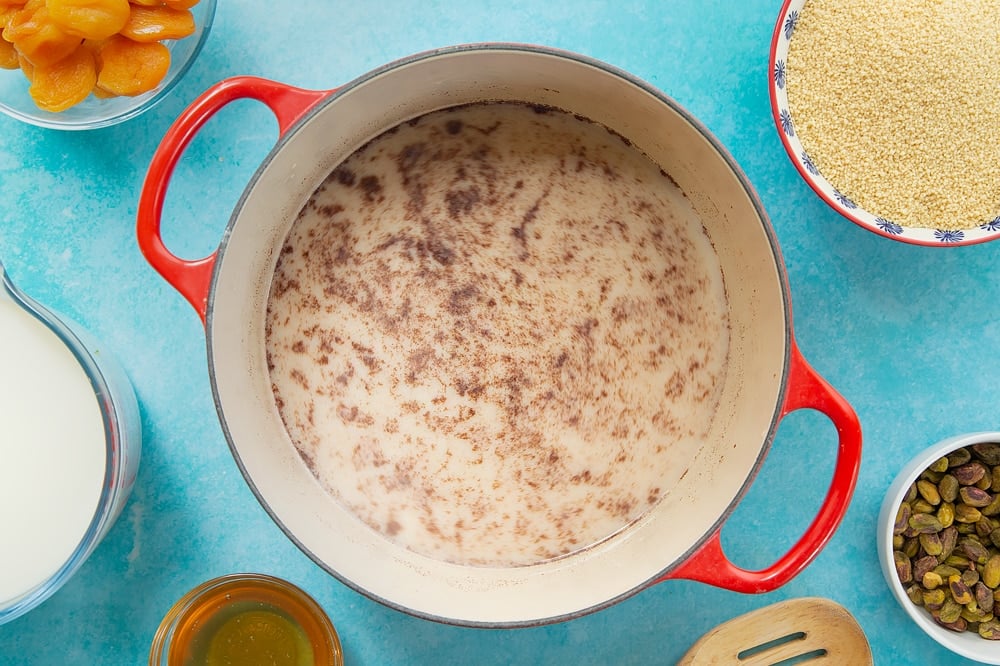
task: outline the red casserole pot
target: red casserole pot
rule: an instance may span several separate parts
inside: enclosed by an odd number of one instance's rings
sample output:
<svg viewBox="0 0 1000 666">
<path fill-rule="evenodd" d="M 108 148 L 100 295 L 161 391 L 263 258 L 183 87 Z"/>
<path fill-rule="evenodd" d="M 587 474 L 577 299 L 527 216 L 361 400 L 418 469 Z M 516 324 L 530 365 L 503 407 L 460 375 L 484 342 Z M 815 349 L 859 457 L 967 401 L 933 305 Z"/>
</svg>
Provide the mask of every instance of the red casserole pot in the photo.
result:
<svg viewBox="0 0 1000 666">
<path fill-rule="evenodd" d="M 309 91 L 258 78 L 240 77 L 220 81 L 195 101 L 171 127 L 151 162 L 138 207 L 138 241 L 149 263 L 192 304 L 205 324 L 210 378 L 219 417 L 236 462 L 264 508 L 287 535 L 320 566 L 351 587 L 391 607 L 432 620 L 471 626 L 528 626 L 576 617 L 612 604 L 658 581 L 685 578 L 749 594 L 774 590 L 801 572 L 829 541 L 845 513 L 858 476 L 862 435 L 854 410 L 803 360 L 793 337 L 788 281 L 778 245 L 761 203 L 733 159 L 703 126 L 664 94 L 620 70 L 579 55 L 534 46 L 485 44 L 454 47 L 413 56 L 383 67 L 333 91 Z M 437 561 L 393 544 L 360 522 L 321 488 L 290 442 L 274 402 L 265 357 L 264 321 L 270 284 L 280 248 L 301 206 L 330 171 L 362 144 L 399 123 L 439 108 L 485 100 L 515 100 L 552 106 L 583 115 L 620 133 L 654 160 L 679 184 L 696 210 L 719 256 L 728 297 L 731 341 L 722 398 L 707 441 L 668 496 L 628 528 L 588 550 L 536 565 L 511 567 L 464 566 Z M 245 97 L 264 103 L 278 119 L 280 138 L 244 192 L 215 252 L 196 261 L 177 257 L 165 247 L 160 234 L 161 212 L 172 170 L 198 129 L 226 104 Z M 833 479 L 817 516 L 790 551 L 764 570 L 747 571 L 728 561 L 720 545 L 720 531 L 762 465 L 781 419 L 791 411 L 809 408 L 825 413 L 837 427 L 838 443 Z"/>
</svg>

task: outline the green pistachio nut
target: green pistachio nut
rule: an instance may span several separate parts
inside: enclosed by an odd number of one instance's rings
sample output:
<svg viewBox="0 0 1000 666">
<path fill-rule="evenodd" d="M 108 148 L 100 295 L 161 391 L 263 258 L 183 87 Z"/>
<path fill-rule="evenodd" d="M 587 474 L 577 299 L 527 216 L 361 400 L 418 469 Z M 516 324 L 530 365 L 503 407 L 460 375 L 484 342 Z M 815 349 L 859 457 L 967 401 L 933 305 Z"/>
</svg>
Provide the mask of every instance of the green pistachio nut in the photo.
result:
<svg viewBox="0 0 1000 666">
<path fill-rule="evenodd" d="M 956 501 L 960 484 L 953 474 L 945 474 L 938 484 L 938 491 L 943 501 L 950 502 Z"/>
<path fill-rule="evenodd" d="M 975 455 L 987 465 L 994 466 L 1000 465 L 1000 443 L 988 442 L 974 444 L 971 448 Z"/>
</svg>

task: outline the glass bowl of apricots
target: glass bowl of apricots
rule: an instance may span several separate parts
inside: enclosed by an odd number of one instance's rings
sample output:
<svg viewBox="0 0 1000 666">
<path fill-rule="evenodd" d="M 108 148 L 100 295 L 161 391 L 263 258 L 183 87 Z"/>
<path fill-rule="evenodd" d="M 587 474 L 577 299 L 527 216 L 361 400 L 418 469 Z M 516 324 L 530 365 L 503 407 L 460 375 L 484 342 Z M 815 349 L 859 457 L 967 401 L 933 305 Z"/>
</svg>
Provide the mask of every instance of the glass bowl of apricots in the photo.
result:
<svg viewBox="0 0 1000 666">
<path fill-rule="evenodd" d="M 200 51 L 214 19 L 216 0 L 0 0 L 0 110 L 15 118 L 42 127 L 67 130 L 82 130 L 108 126 L 132 118 L 153 106 L 177 83 Z"/>
</svg>

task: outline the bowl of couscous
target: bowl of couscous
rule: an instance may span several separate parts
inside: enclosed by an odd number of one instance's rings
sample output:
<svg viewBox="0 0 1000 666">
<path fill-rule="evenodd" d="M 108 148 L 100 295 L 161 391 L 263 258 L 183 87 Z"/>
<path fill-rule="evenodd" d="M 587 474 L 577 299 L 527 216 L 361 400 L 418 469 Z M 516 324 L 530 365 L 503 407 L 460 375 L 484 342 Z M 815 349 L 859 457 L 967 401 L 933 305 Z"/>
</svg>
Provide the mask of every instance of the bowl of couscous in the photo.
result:
<svg viewBox="0 0 1000 666">
<path fill-rule="evenodd" d="M 994 87 L 1000 64 L 1000 49 L 994 48 L 1000 8 L 994 0 L 947 3 L 925 0 L 886 3 L 878 0 L 785 0 L 775 26 L 770 49 L 770 100 L 777 131 L 788 156 L 807 184 L 832 208 L 851 221 L 879 235 L 899 241 L 926 246 L 952 246 L 978 243 L 1000 238 L 1000 118 L 996 115 Z"/>
</svg>

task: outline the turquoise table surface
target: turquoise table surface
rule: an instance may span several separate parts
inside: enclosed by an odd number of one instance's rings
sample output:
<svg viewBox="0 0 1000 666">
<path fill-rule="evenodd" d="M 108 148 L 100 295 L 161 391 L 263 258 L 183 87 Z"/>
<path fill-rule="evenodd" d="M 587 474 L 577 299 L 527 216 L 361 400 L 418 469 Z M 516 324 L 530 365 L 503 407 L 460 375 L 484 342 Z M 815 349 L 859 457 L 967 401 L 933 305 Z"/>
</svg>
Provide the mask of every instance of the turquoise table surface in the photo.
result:
<svg viewBox="0 0 1000 666">
<path fill-rule="evenodd" d="M 380 2 L 221 0 L 212 32 L 198 61 L 168 98 L 145 115 L 116 127 L 87 132 L 46 131 L 0 116 L 0 255 L 13 281 L 33 298 L 79 322 L 122 361 L 140 400 L 144 440 L 140 472 L 131 498 L 114 527 L 75 577 L 42 606 L 0 628 L 0 664 L 142 664 L 162 614 L 186 591 L 211 577 L 244 570 L 285 577 L 316 597 L 341 633 L 347 664 L 674 664 L 700 635 L 727 619 L 787 598 L 822 595 L 846 606 L 866 629 L 877 664 L 966 664 L 913 627 L 888 593 L 875 556 L 875 519 L 884 493 L 899 467 L 915 453 L 948 434 L 1000 428 L 996 379 L 1000 374 L 1000 324 L 994 275 L 1000 244 L 944 249 L 909 246 L 876 236 L 835 215 L 801 181 L 783 152 L 769 112 L 767 50 L 780 3 L 775 0 L 564 1 L 384 0 Z M 701 120 L 731 152 L 756 188 L 771 218 L 787 265 L 802 354 L 855 406 L 862 423 L 866 443 L 858 487 L 843 524 L 819 557 L 789 585 L 765 595 L 745 595 L 688 582 L 663 582 L 601 612 L 545 627 L 510 630 L 472 629 L 441 625 L 388 609 L 339 583 L 298 550 L 269 519 L 244 483 L 227 446 L 212 403 L 203 330 L 194 311 L 142 258 L 135 237 L 136 198 L 149 160 L 171 122 L 203 90 L 226 75 L 253 74 L 308 88 L 329 89 L 396 58 L 435 47 L 475 41 L 526 41 L 580 52 L 625 69 L 663 90 Z M 791 546 L 817 511 L 832 471 L 837 438 L 828 419 L 806 410 L 783 420 L 760 475 L 723 530 L 723 545 L 736 563 L 753 569 L 768 565 Z M 193 258 L 214 250 L 238 197 L 277 138 L 276 122 L 263 105 L 243 100 L 223 109 L 198 135 L 176 172 L 165 211 L 164 238 L 176 253 Z"/>
</svg>

